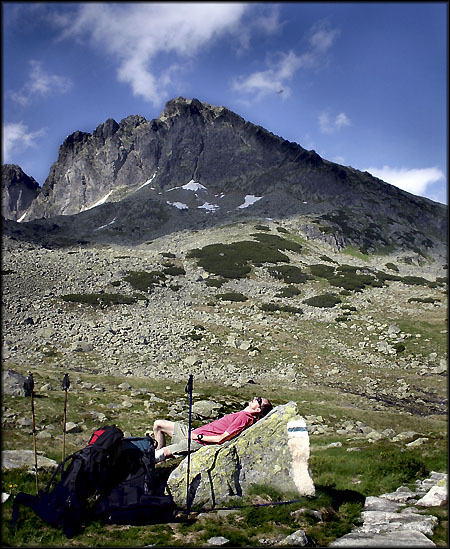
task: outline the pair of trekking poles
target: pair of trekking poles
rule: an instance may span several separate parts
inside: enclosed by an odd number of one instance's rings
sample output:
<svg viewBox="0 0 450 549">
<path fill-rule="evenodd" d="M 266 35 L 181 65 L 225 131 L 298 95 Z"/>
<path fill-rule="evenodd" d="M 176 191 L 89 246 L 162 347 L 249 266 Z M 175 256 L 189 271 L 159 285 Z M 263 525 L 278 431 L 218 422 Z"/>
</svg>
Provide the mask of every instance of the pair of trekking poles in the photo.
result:
<svg viewBox="0 0 450 549">
<path fill-rule="evenodd" d="M 25 381 L 23 386 L 26 394 L 29 394 L 31 398 L 32 420 L 32 425 L 33 445 L 34 451 L 35 473 L 36 494 L 38 494 L 38 464 L 37 455 L 36 432 L 34 401 L 34 383 L 33 374 L 30 372 L 28 377 Z M 67 395 L 70 384 L 68 373 L 65 373 L 62 383 L 62 388 L 65 392 L 64 401 L 63 428 L 62 460 L 64 463 L 65 455 L 65 440 L 66 430 L 67 408 Z"/>
<path fill-rule="evenodd" d="M 37 456 L 36 433 L 35 413 L 34 404 L 34 383 L 33 374 L 31 372 L 24 383 L 25 394 L 29 394 L 31 398 L 32 420 L 32 429 L 34 454 L 35 468 L 36 495 L 38 493 L 38 467 Z M 191 373 L 184 392 L 189 393 L 189 416 L 188 439 L 188 452 L 187 475 L 186 513 L 189 513 L 190 507 L 189 487 L 190 465 L 191 427 L 192 429 L 192 404 L 193 382 L 193 376 Z M 62 388 L 65 392 L 64 403 L 63 426 L 62 462 L 64 462 L 65 456 L 65 440 L 66 430 L 67 408 L 67 394 L 70 384 L 69 377 L 67 373 L 64 376 L 62 383 Z"/>
</svg>

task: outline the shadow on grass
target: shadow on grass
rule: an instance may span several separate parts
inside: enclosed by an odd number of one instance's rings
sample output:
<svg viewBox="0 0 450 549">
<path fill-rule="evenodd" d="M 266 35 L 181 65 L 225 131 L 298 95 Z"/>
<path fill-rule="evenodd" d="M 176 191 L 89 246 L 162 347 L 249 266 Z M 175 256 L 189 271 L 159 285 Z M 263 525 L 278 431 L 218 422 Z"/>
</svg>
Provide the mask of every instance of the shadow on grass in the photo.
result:
<svg viewBox="0 0 450 549">
<path fill-rule="evenodd" d="M 356 503 L 361 504 L 363 507 L 365 502 L 366 497 L 362 494 L 354 490 L 344 489 L 346 490 L 338 490 L 332 487 L 328 486 L 324 486 L 316 485 L 316 493 L 318 494 L 322 493 L 328 498 L 330 499 L 330 503 L 333 509 L 339 509 L 342 504 L 349 503 Z"/>
</svg>

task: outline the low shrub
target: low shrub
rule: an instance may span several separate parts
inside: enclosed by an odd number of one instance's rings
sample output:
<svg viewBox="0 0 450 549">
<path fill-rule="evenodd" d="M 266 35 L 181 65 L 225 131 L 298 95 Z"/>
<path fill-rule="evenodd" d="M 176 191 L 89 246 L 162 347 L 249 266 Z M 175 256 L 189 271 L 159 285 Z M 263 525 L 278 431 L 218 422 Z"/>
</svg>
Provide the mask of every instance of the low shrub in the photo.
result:
<svg viewBox="0 0 450 549">
<path fill-rule="evenodd" d="M 157 271 L 146 272 L 144 271 L 130 271 L 123 279 L 131 285 L 135 290 L 147 292 L 153 287 L 151 286 L 158 285 L 162 281 L 166 280 L 166 276 L 164 273 Z"/>
<path fill-rule="evenodd" d="M 319 258 L 324 261 L 337 264 L 337 262 L 325 255 L 321 255 Z"/>
<path fill-rule="evenodd" d="M 302 272 L 300 268 L 292 265 L 279 265 L 281 266 L 272 267 L 268 269 L 270 274 L 279 280 L 282 280 L 286 283 L 295 283 L 293 284 L 305 283 L 309 279 L 308 274 Z"/>
<path fill-rule="evenodd" d="M 168 266 L 164 269 L 163 273 L 166 275 L 174 276 L 185 275 L 186 271 L 182 267 L 172 266 Z"/>
<path fill-rule="evenodd" d="M 240 302 L 244 302 L 248 300 L 248 297 L 238 292 L 228 292 L 226 293 L 217 295 L 217 298 L 223 301 Z"/>
<path fill-rule="evenodd" d="M 72 294 L 62 295 L 60 298 L 67 302 L 72 302 L 85 304 L 95 306 L 101 305 L 106 306 L 118 304 L 132 304 L 136 302 L 136 298 L 119 294 L 97 293 L 90 294 Z"/>
<path fill-rule="evenodd" d="M 176 258 L 176 255 L 170 252 L 161 252 L 161 255 L 166 258 Z"/>
<path fill-rule="evenodd" d="M 404 344 L 400 343 L 397 343 L 393 346 L 397 354 L 404 352 L 406 348 Z"/>
<path fill-rule="evenodd" d="M 204 281 L 207 286 L 210 287 L 220 288 L 226 281 L 225 279 L 205 279 Z"/>
<path fill-rule="evenodd" d="M 260 309 L 265 312 L 278 312 L 276 311 L 298 314 L 303 314 L 303 310 L 299 308 L 291 306 L 287 306 L 280 304 L 271 303 L 267 303 L 260 306 Z"/>
<path fill-rule="evenodd" d="M 416 276 L 406 276 L 401 279 L 403 283 L 410 285 L 417 285 L 430 286 L 430 281 L 422 277 Z"/>
<path fill-rule="evenodd" d="M 265 231 L 270 231 L 270 227 L 263 225 L 257 225 L 253 228 L 256 230 Z"/>
<path fill-rule="evenodd" d="M 275 297 L 286 298 L 288 298 L 299 295 L 301 293 L 299 289 L 292 285 L 281 289 L 283 290 L 281 290 L 278 294 L 275 294 Z"/>
<path fill-rule="evenodd" d="M 302 302 L 315 307 L 324 308 L 331 308 L 340 303 L 341 303 L 341 299 L 337 295 L 333 294 L 326 293 L 321 295 L 315 296 L 307 299 Z"/>
<path fill-rule="evenodd" d="M 287 240 L 279 236 L 270 234 L 251 234 L 255 239 L 265 246 L 279 250 L 285 251 L 302 252 L 302 246 L 298 243 L 291 240 Z"/>
<path fill-rule="evenodd" d="M 312 275 L 317 278 L 323 278 L 328 279 L 335 275 L 335 269 L 334 267 L 322 264 L 311 264 L 313 265 L 309 265 L 309 269 Z"/>
<path fill-rule="evenodd" d="M 408 301 L 408 303 L 414 303 L 412 302 L 422 303 L 426 303 L 435 304 L 433 303 L 438 302 L 442 301 L 440 299 L 428 298 L 409 298 Z"/>
<path fill-rule="evenodd" d="M 396 272 L 400 272 L 399 271 L 398 267 L 394 264 L 390 262 L 385 265 L 386 267 L 387 268 Z"/>
<path fill-rule="evenodd" d="M 214 244 L 203 247 L 205 248 L 192 250 L 188 253 L 188 257 L 196 258 L 198 265 L 208 272 L 226 278 L 245 278 L 251 271 L 251 264 L 259 266 L 265 263 L 277 263 L 282 262 L 289 263 L 289 258 L 279 250 L 297 250 L 299 245 L 282 239 L 278 236 L 265 234 L 253 234 L 257 241 L 241 241 L 228 244 Z"/>
<path fill-rule="evenodd" d="M 276 230 L 281 233 L 285 234 L 289 234 L 289 233 L 285 228 L 281 227 L 277 227 Z"/>
<path fill-rule="evenodd" d="M 383 286 L 383 283 L 378 280 L 373 276 L 365 274 L 359 274 L 348 272 L 347 273 L 327 278 L 330 285 L 338 287 L 345 289 L 349 291 L 362 291 L 366 286 L 381 287 Z"/>
</svg>

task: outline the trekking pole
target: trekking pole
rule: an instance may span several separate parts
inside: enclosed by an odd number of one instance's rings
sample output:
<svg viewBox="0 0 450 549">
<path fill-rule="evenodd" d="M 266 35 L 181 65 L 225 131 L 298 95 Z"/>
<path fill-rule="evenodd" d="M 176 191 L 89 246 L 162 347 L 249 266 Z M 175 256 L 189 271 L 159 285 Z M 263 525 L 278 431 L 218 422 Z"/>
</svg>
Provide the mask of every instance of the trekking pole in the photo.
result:
<svg viewBox="0 0 450 549">
<path fill-rule="evenodd" d="M 192 402 L 193 380 L 193 375 L 191 374 L 185 389 L 185 392 L 189 393 L 189 415 L 188 438 L 188 451 L 187 474 L 187 482 L 186 505 L 186 514 L 189 514 L 190 507 L 189 494 L 189 486 L 190 464 L 190 457 L 191 435 L 191 420 Z"/>
<path fill-rule="evenodd" d="M 35 472 L 36 494 L 38 494 L 38 469 L 37 458 L 36 435 L 35 421 L 34 400 L 34 381 L 32 373 L 30 373 L 24 384 L 25 393 L 31 395 L 32 420 L 33 447 L 34 447 Z"/>
<path fill-rule="evenodd" d="M 64 376 L 62 383 L 62 388 L 65 392 L 64 403 L 63 428 L 63 434 L 62 457 L 62 462 L 64 462 L 65 456 L 65 446 L 66 424 L 67 401 L 67 397 L 68 391 L 70 384 L 69 377 L 67 373 Z M 63 467 L 62 472 L 64 471 L 64 463 L 62 467 Z"/>
</svg>

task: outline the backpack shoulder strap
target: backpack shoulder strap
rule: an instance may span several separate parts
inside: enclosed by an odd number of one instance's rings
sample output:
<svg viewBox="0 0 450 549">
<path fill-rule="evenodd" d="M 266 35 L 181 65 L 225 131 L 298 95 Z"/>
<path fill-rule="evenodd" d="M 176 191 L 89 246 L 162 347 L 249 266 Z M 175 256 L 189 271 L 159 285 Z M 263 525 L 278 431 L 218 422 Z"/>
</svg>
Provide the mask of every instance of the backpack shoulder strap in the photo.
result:
<svg viewBox="0 0 450 549">
<path fill-rule="evenodd" d="M 24 505 L 32 508 L 36 500 L 36 496 L 22 492 L 18 492 L 14 499 L 13 505 L 11 526 L 14 530 L 17 525 L 19 514 L 19 509 L 20 505 Z"/>
</svg>

